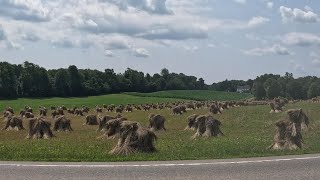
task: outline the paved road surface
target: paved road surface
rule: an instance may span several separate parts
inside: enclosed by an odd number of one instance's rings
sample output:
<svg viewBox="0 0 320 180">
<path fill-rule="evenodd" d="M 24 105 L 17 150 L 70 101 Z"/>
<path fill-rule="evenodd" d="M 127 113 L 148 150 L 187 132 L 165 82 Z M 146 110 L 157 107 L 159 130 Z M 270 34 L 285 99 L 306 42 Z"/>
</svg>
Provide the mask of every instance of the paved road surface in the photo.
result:
<svg viewBox="0 0 320 180">
<path fill-rule="evenodd" d="M 49 163 L 27 162 L 0 162 L 0 180 L 21 179 L 31 179 L 35 180 L 54 179 L 60 180 L 65 179 L 103 179 L 107 180 L 112 179 L 154 179 L 158 180 L 167 179 L 181 179 L 185 180 L 189 179 L 196 180 L 208 179 L 212 180 L 225 179 L 248 180 L 253 179 L 265 179 L 288 180 L 294 179 L 301 180 L 320 180 L 320 154 L 314 154 L 314 155 L 292 156 L 279 157 L 257 158 L 240 159 L 218 160 L 192 161 L 153 162 L 138 162 L 116 163 Z"/>
</svg>

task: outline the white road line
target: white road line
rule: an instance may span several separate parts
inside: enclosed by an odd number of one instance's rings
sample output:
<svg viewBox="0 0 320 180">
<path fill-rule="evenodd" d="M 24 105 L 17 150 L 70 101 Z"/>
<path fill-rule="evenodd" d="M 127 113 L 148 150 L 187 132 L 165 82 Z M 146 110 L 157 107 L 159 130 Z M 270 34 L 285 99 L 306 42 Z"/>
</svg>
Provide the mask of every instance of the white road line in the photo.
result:
<svg viewBox="0 0 320 180">
<path fill-rule="evenodd" d="M 288 161 L 301 160 L 320 159 L 320 155 L 315 157 L 304 157 L 298 158 L 278 159 L 260 160 L 244 161 L 222 162 L 202 163 L 179 163 L 175 164 L 171 163 L 165 164 L 166 163 L 160 164 L 132 164 L 133 165 L 127 164 L 117 164 L 111 165 L 113 164 L 105 165 L 97 165 L 99 164 L 93 165 L 89 165 L 71 164 L 67 165 L 59 164 L 22 164 L 24 163 L 18 164 L 0 164 L 0 167 L 6 166 L 23 167 L 59 167 L 80 168 L 84 168 L 82 167 L 91 168 L 107 168 L 128 167 L 161 167 L 182 166 L 193 166 L 214 165 L 218 165 L 235 164 L 239 164 L 258 163 L 275 162 Z"/>
</svg>

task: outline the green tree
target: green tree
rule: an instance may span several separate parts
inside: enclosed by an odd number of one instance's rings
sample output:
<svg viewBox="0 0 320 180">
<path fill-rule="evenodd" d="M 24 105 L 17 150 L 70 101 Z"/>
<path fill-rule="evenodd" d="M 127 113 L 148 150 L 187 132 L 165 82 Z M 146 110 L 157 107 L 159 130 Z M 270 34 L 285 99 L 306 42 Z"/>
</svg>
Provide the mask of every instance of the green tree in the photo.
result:
<svg viewBox="0 0 320 180">
<path fill-rule="evenodd" d="M 266 97 L 266 92 L 264 87 L 262 83 L 257 81 L 258 82 L 256 82 L 253 84 L 252 93 L 257 100 L 260 100 Z"/>
<path fill-rule="evenodd" d="M 15 71 L 14 67 L 10 64 L 6 62 L 0 62 L 0 98 L 12 98 L 17 97 L 17 78 L 15 74 Z"/>
<path fill-rule="evenodd" d="M 295 99 L 304 99 L 305 95 L 303 94 L 305 94 L 303 90 L 302 84 L 297 80 L 292 80 L 290 81 L 289 81 L 286 87 L 287 96 L 290 98 Z"/>
<path fill-rule="evenodd" d="M 83 93 L 82 78 L 76 66 L 72 65 L 73 66 L 69 66 L 68 71 L 69 76 L 69 80 L 70 92 L 72 96 L 79 96 L 83 95 Z"/>
<path fill-rule="evenodd" d="M 129 91 L 142 92 L 144 92 L 146 89 L 146 81 L 143 72 L 139 72 L 135 70 L 129 68 L 125 71 L 124 76 L 127 80 L 131 82 L 130 84 Z"/>
<path fill-rule="evenodd" d="M 129 79 L 125 78 L 125 76 L 121 74 L 118 74 L 117 76 L 117 80 L 119 88 L 119 92 L 129 92 L 133 89 L 131 89 L 132 85 L 132 83 Z"/>
<path fill-rule="evenodd" d="M 187 87 L 184 82 L 180 79 L 179 78 L 175 78 L 171 80 L 170 80 L 167 85 L 168 89 L 171 90 L 182 90 L 187 89 Z"/>
<path fill-rule="evenodd" d="M 281 96 L 281 87 L 278 81 L 274 79 L 270 78 L 264 83 L 264 86 L 266 90 L 266 95 L 269 99 L 273 99 L 273 98 Z"/>
<path fill-rule="evenodd" d="M 96 95 L 107 94 L 111 92 L 111 86 L 110 86 L 106 77 L 106 74 L 100 71 L 96 70 L 84 69 L 86 70 L 80 70 L 79 72 L 82 76 L 84 89 L 82 94 L 84 94 L 88 96 L 92 95 Z"/>
<path fill-rule="evenodd" d="M 68 72 L 64 69 L 59 69 L 55 75 L 54 85 L 55 89 L 55 94 L 58 96 L 62 96 L 62 97 L 71 95 L 70 94 L 70 87 L 68 81 L 69 83 L 69 77 Z"/>
<path fill-rule="evenodd" d="M 200 89 L 201 90 L 206 89 L 206 85 L 204 80 L 205 79 L 201 78 L 196 82 L 196 87 L 195 85 L 196 89 Z"/>
<path fill-rule="evenodd" d="M 161 76 L 166 80 L 168 80 L 170 74 L 168 69 L 164 68 L 161 70 Z"/>
<path fill-rule="evenodd" d="M 167 84 L 166 80 L 162 77 L 161 77 L 154 82 L 154 83 L 156 87 L 156 91 L 162 91 L 167 89 Z"/>
<path fill-rule="evenodd" d="M 19 78 L 19 89 L 21 89 L 21 95 L 25 97 L 41 97 L 48 96 L 50 91 L 50 84 L 47 72 L 44 68 L 39 67 L 39 66 L 32 63 L 30 63 L 26 61 L 23 65 L 21 71 L 22 71 Z"/>
<path fill-rule="evenodd" d="M 114 71 L 113 69 L 106 69 L 104 73 L 105 74 L 104 76 L 105 80 L 103 81 L 107 82 L 110 87 L 110 92 L 112 93 L 116 93 L 120 92 L 120 89 L 117 75 Z"/>
<path fill-rule="evenodd" d="M 314 82 L 311 84 L 307 93 L 308 93 L 308 98 L 310 98 L 310 99 L 315 97 L 320 96 L 320 83 L 319 81 L 315 81 L 317 82 Z"/>
<path fill-rule="evenodd" d="M 302 92 L 303 98 L 300 99 L 306 99 L 308 98 L 308 94 L 309 88 L 313 82 L 317 82 L 315 81 L 319 80 L 319 78 L 312 76 L 308 76 L 306 77 L 302 77 L 295 80 L 299 81 L 302 86 L 301 89 L 302 87 Z"/>
<path fill-rule="evenodd" d="M 52 86 L 50 82 L 48 74 L 46 70 L 47 69 L 41 68 L 40 68 L 37 74 L 39 75 L 37 75 L 38 85 L 38 92 L 36 96 L 41 97 L 46 97 L 50 95 L 51 95 L 52 90 Z"/>
</svg>

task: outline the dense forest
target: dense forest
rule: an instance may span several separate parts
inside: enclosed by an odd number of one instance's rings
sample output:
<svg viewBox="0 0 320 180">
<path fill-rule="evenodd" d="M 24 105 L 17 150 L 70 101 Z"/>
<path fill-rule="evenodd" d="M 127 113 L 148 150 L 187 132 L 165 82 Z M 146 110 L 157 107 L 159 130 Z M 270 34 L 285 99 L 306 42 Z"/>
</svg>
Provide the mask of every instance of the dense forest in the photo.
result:
<svg viewBox="0 0 320 180">
<path fill-rule="evenodd" d="M 4 99 L 22 97 L 51 97 L 55 96 L 62 97 L 73 97 L 99 95 L 105 94 L 125 92 L 151 92 L 167 90 L 196 90 L 207 89 L 207 86 L 202 78 L 197 78 L 193 76 L 189 76 L 182 74 L 170 73 L 167 69 L 163 69 L 159 74 L 157 73 L 153 75 L 143 73 L 129 68 L 123 73 L 115 73 L 113 69 L 105 69 L 104 72 L 96 70 L 86 69 L 78 69 L 76 66 L 72 65 L 65 69 L 59 69 L 47 70 L 44 68 L 29 62 L 17 65 L 6 62 L 0 62 L 0 98 Z"/>
<path fill-rule="evenodd" d="M 126 92 L 152 92 L 168 90 L 202 90 L 207 89 L 219 91 L 236 92 L 238 87 L 243 86 L 249 87 L 249 91 L 258 99 L 271 99 L 279 96 L 286 97 L 290 99 L 306 99 L 320 96 L 320 78 L 312 76 L 302 77 L 295 79 L 291 73 L 287 73 L 283 76 L 271 74 L 266 74 L 258 77 L 254 80 L 250 79 L 246 81 L 240 80 L 227 80 L 210 85 L 206 85 L 203 79 L 192 76 L 188 76 L 182 73 L 172 73 L 167 69 L 162 69 L 161 72 L 151 75 L 128 68 L 124 73 L 115 73 L 113 69 L 106 69 L 102 71 L 87 69 L 78 69 L 74 64 L 65 69 L 56 69 L 48 70 L 33 63 L 27 62 L 18 65 L 5 62 L 0 62 L 0 98 L 4 99 L 22 97 L 71 97 L 88 96 Z"/>
</svg>

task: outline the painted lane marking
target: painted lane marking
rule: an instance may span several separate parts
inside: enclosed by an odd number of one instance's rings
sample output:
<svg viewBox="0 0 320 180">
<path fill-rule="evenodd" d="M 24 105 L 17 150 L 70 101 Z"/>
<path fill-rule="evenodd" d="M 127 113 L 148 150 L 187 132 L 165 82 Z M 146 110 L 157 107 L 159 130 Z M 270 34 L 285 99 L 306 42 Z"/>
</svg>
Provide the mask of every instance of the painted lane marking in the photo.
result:
<svg viewBox="0 0 320 180">
<path fill-rule="evenodd" d="M 179 163 L 173 164 L 175 163 L 171 163 L 165 164 L 167 163 L 159 164 L 131 164 L 133 165 L 127 164 L 117 164 L 111 165 L 113 164 L 105 165 L 97 165 L 99 164 L 94 165 L 90 165 L 70 164 L 64 164 L 66 165 L 60 164 L 0 164 L 0 167 L 3 166 L 28 167 L 59 167 L 80 168 L 84 167 L 91 168 L 107 168 L 128 167 L 162 167 L 183 166 L 194 166 L 213 165 L 217 165 L 238 164 L 259 163 L 273 162 L 290 161 L 299 160 L 303 160 L 320 159 L 320 156 L 316 156 L 314 157 L 305 157 L 297 158 L 277 159 L 262 160 L 242 161 L 221 162 L 203 163 Z"/>
</svg>

